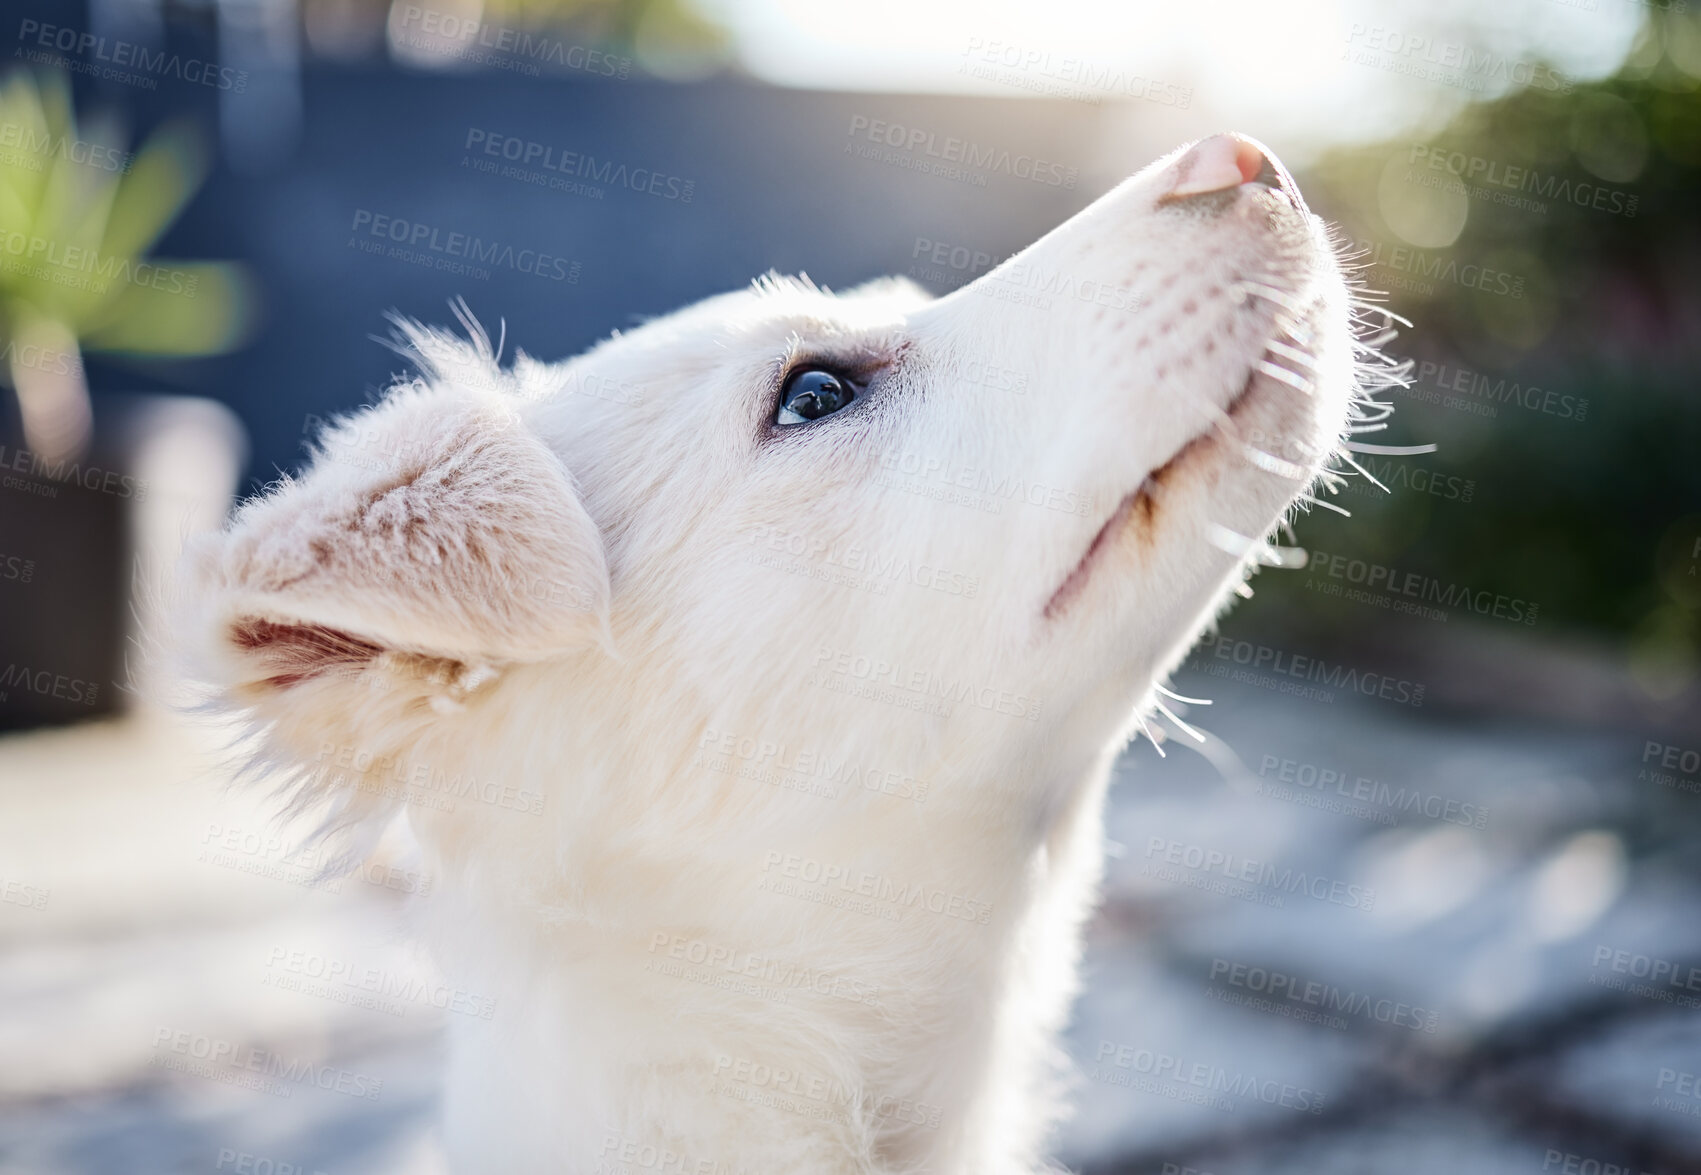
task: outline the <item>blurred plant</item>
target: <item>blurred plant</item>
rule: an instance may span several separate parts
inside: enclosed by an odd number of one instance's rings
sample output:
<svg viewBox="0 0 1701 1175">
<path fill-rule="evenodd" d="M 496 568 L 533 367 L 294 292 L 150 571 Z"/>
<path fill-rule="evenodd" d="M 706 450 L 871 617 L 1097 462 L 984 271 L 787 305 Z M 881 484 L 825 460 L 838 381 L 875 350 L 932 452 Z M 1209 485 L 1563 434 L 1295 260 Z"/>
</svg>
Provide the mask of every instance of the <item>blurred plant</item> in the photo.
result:
<svg viewBox="0 0 1701 1175">
<path fill-rule="evenodd" d="M 631 55 L 642 73 L 676 82 L 704 78 L 726 68 L 732 58 L 731 33 L 699 0 L 303 0 L 302 14 L 306 43 L 323 56 L 355 59 L 379 47 L 388 28 L 390 54 L 407 63 L 428 68 L 459 67 L 485 58 L 467 50 L 500 45 L 504 36 L 513 32 L 575 38 L 607 51 Z M 552 62 L 546 55 L 538 63 L 547 67 Z"/>
<path fill-rule="evenodd" d="M 150 260 L 146 255 L 204 179 L 209 164 L 188 125 L 158 130 L 133 156 L 119 149 L 117 134 L 106 124 L 79 129 L 67 84 L 54 74 L 38 78 L 20 70 L 0 84 L 0 343 L 4 348 L 4 378 L 16 392 L 28 447 L 51 465 L 75 458 L 87 446 L 93 419 L 82 356 L 84 350 L 135 355 L 185 357 L 223 352 L 240 343 L 253 321 L 254 298 L 246 272 L 236 263 Z"/>
<path fill-rule="evenodd" d="M 1320 164 L 1307 189 L 1364 254 L 1366 284 L 1393 291 L 1389 302 L 1418 325 L 1397 343 L 1398 353 L 1432 361 L 1436 382 L 1394 396 L 1398 440 L 1440 443 L 1440 454 L 1420 462 L 1438 474 L 1476 482 L 1471 505 L 1411 492 L 1354 498 L 1355 522 L 1314 519 L 1308 537 L 1319 549 L 1353 551 L 1401 568 L 1540 602 L 1543 625 L 1615 634 L 1630 641 L 1632 670 L 1650 696 L 1668 697 L 1701 674 L 1701 593 L 1672 587 L 1701 577 L 1701 463 L 1695 459 L 1701 416 L 1694 375 L 1701 367 L 1701 229 L 1694 213 L 1701 184 L 1701 14 L 1651 12 L 1633 51 L 1616 74 L 1553 93 L 1529 87 L 1468 107 L 1431 135 L 1338 151 Z M 1340 623 L 1337 603 L 1294 582 L 1285 602 L 1313 619 Z M 1516 294 L 1443 276 L 1471 265 L 1523 281 Z M 1543 407 L 1588 402 L 1586 415 Z M 1369 626 L 1381 618 L 1369 607 L 1356 614 Z M 1411 264 L 1388 265 L 1400 248 Z"/>
</svg>

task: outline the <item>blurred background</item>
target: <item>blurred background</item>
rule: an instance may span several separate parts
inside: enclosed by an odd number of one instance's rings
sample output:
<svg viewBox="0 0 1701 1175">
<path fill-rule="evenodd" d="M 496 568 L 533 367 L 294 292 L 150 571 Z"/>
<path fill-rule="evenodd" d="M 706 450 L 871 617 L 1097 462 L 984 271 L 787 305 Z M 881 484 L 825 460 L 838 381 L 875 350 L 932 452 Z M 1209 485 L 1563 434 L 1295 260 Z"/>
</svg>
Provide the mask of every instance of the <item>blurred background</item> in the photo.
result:
<svg viewBox="0 0 1701 1175">
<path fill-rule="evenodd" d="M 395 905 L 431 884 L 388 847 L 357 875 L 322 883 L 251 793 L 227 789 L 220 731 L 172 716 L 150 648 L 160 579 L 183 538 L 301 461 L 319 421 L 373 398 L 400 362 L 376 342 L 390 310 L 444 322 L 455 296 L 531 355 L 565 358 L 612 331 L 777 268 L 836 287 L 899 272 L 940 293 L 963 284 L 1182 141 L 1232 127 L 1272 145 L 1355 259 L 1361 284 L 1411 323 L 1387 348 L 1412 364 L 1387 431 L 1358 439 L 1433 453 L 1359 455 L 1363 470 L 1298 528 L 1308 566 L 1270 572 L 1176 680 L 1206 738 L 1129 749 L 1112 796 L 1112 870 L 1069 1043 L 1080 1067 L 1077 1114 L 1055 1141 L 1060 1162 L 1101 1174 L 1701 1172 L 1701 283 L 1701 17 L 1683 0 L 1449 2 L 825 0 L 20 0 L 0 32 L 0 696 L 0 1170 L 32 1174 L 439 1172 L 431 1121 L 442 1011 L 427 1001 L 308 990 L 291 960 L 406 979 L 430 972 L 390 929 Z M 180 1040 L 231 1044 L 360 1077 L 361 1096 L 214 1067 L 172 1068 Z M 1193 849 L 1300 870 L 1352 902 L 1217 882 Z M 1159 1079 L 1179 1061 L 1223 1076 L 1213 1094 Z"/>
</svg>

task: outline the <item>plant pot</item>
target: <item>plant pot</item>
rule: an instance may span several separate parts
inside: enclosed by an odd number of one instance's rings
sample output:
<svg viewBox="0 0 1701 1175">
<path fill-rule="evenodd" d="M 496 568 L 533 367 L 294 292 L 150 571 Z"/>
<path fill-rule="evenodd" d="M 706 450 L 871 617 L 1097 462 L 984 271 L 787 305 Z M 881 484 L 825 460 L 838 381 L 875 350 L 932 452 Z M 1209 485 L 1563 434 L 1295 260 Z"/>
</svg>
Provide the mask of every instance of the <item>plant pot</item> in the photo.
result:
<svg viewBox="0 0 1701 1175">
<path fill-rule="evenodd" d="M 155 630 L 160 590 L 187 533 L 220 523 L 230 504 L 246 447 L 241 425 L 230 411 L 212 400 L 185 396 L 117 395 L 94 398 L 94 436 L 84 455 L 52 466 L 25 448 L 16 426 L 0 431 L 0 731 L 59 725 L 120 713 L 141 697 L 161 695 L 155 660 L 141 656 Z"/>
</svg>

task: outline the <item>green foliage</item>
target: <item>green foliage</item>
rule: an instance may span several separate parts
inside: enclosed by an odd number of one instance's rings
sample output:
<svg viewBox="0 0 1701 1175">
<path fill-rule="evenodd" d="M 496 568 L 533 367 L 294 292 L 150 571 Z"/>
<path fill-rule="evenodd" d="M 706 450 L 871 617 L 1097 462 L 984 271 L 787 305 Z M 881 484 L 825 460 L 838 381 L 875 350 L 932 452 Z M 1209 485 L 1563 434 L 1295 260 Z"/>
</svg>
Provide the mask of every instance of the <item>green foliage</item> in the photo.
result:
<svg viewBox="0 0 1701 1175">
<path fill-rule="evenodd" d="M 1360 280 L 1415 324 L 1393 348 L 1427 363 L 1413 389 L 1388 396 L 1401 407 L 1389 432 L 1364 439 L 1441 445 L 1436 457 L 1403 459 L 1475 483 L 1470 503 L 1400 487 L 1385 499 L 1354 493 L 1341 499 L 1355 519 L 1313 518 L 1302 536 L 1308 545 L 1376 558 L 1399 568 L 1540 603 L 1542 625 L 1594 630 L 1645 645 L 1680 677 L 1701 662 L 1693 549 L 1701 514 L 1701 296 L 1701 226 L 1696 217 L 1701 160 L 1701 24 L 1696 17 L 1651 15 L 1641 43 L 1618 75 L 1559 93 L 1524 89 L 1466 108 L 1437 136 L 1339 152 L 1324 161 L 1307 185 L 1370 261 Z M 1267 574 L 1259 584 L 1290 609 L 1375 625 L 1389 615 L 1375 607 L 1353 608 Z"/>
<path fill-rule="evenodd" d="M 162 129 L 131 157 L 118 150 L 110 134 L 80 132 L 65 83 L 52 74 L 40 79 L 17 71 L 0 88 L 0 122 L 17 145 L 0 153 L 0 333 L 12 339 L 30 335 L 33 323 L 52 323 L 70 333 L 84 349 L 185 357 L 220 352 L 239 343 L 253 321 L 254 300 L 243 272 L 232 264 L 148 259 L 147 255 L 205 178 L 207 161 L 196 136 L 183 126 Z"/>
</svg>

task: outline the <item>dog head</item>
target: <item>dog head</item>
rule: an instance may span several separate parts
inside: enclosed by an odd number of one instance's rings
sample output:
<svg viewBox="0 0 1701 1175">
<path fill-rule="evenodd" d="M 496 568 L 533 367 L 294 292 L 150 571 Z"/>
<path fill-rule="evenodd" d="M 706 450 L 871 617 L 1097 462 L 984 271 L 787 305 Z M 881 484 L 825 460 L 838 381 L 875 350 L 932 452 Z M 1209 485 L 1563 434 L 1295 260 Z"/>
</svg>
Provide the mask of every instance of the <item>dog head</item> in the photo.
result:
<svg viewBox="0 0 1701 1175">
<path fill-rule="evenodd" d="M 1158 161 L 978 280 L 940 299 L 893 280 L 837 294 L 774 277 L 615 336 L 571 362 L 498 364 L 487 341 L 402 325 L 423 376 L 326 433 L 305 476 L 278 486 L 192 552 L 190 585 L 202 674 L 255 720 L 274 758 L 300 773 L 302 803 L 330 800 L 336 824 L 369 827 L 409 799 L 395 765 L 487 776 L 548 812 L 513 869 L 550 876 L 580 860 L 680 846 L 714 857 L 817 838 L 866 844 L 865 808 L 891 801 L 892 788 L 777 787 L 760 773 L 781 761 L 857 762 L 928 796 L 926 809 L 1000 830 L 1014 848 L 1043 835 L 1076 780 L 1125 735 L 1154 688 L 1214 617 L 1340 443 L 1356 395 L 1348 294 L 1325 232 L 1278 163 L 1250 140 L 1219 135 Z M 472 819 L 426 812 L 442 853 L 474 852 L 483 816 L 524 803 L 471 805 Z M 893 854 L 937 836 L 920 818 L 881 842 Z"/>
</svg>

